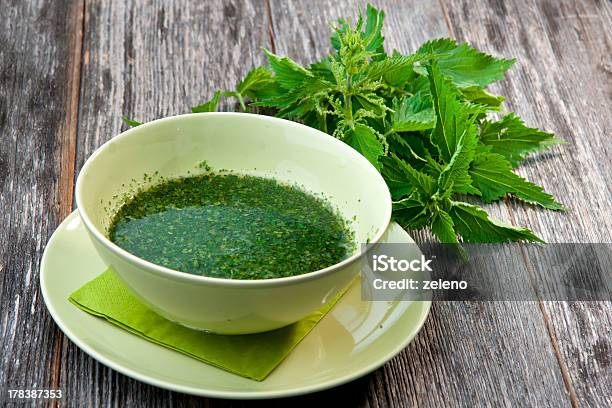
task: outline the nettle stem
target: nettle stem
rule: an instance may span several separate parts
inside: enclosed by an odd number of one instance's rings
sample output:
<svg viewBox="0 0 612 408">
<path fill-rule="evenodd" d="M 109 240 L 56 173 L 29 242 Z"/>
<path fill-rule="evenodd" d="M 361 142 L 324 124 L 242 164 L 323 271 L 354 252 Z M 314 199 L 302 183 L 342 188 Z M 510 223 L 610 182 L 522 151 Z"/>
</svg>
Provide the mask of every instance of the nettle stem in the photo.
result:
<svg viewBox="0 0 612 408">
<path fill-rule="evenodd" d="M 324 113 L 320 115 L 322 131 L 323 131 L 326 133 L 328 133 L 327 122 L 327 115 L 328 114 Z"/>
<path fill-rule="evenodd" d="M 237 97 L 240 105 L 243 111 L 244 112 L 248 112 L 243 96 L 239 93 L 237 93 Z"/>
<path fill-rule="evenodd" d="M 351 76 L 349 75 L 346 82 L 346 90 L 344 94 L 345 104 L 345 111 L 346 121 L 352 130 L 354 128 L 353 119 L 352 107 L 351 82 Z"/>
</svg>

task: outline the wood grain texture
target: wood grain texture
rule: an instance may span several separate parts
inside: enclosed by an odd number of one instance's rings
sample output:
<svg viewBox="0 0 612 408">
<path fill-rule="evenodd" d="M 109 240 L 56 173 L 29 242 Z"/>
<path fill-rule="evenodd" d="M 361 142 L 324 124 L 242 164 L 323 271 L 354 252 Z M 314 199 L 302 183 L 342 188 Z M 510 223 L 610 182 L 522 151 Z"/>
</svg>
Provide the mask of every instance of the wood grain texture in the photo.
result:
<svg viewBox="0 0 612 408">
<path fill-rule="evenodd" d="M 63 336 L 44 308 L 38 284 L 40 257 L 44 247 L 55 227 L 71 210 L 79 78 L 76 74 L 79 70 L 82 24 L 82 8 L 80 2 L 60 1 L 53 5 L 42 1 L 4 2 L 0 5 L 0 110 L 0 377 L 0 405 L 6 402 L 4 394 L 8 388 L 56 388 L 59 374 L 59 350 Z"/>
<path fill-rule="evenodd" d="M 570 403 L 541 311 L 536 303 L 516 303 L 510 302 L 480 303 L 446 302 L 435 304 L 423 330 L 411 345 L 371 378 L 370 385 L 376 390 L 374 395 L 365 395 L 361 403 L 365 406 L 372 397 L 380 404 L 390 403 L 431 406 L 496 405 L 539 405 L 558 406 Z M 274 36 L 277 52 L 282 55 L 286 54 L 303 63 L 310 62 L 328 50 L 329 24 L 323 24 L 343 16 L 355 16 L 355 2 L 334 2 L 332 7 L 325 7 L 328 2 L 304 2 L 271 1 L 274 32 L 283 34 Z M 374 3 L 386 11 L 385 42 L 388 49 L 396 48 L 403 52 L 413 52 L 424 40 L 449 35 L 444 11 L 437 3 L 421 2 L 380 1 Z M 515 265 L 499 265 L 500 279 L 528 279 L 527 270 L 518 268 L 523 276 L 510 275 L 517 269 Z M 510 222 L 510 215 L 505 205 L 486 206 L 493 217 Z M 432 239 L 424 232 L 413 232 L 418 243 Z"/>
<path fill-rule="evenodd" d="M 82 119 L 79 123 L 79 143 L 77 155 L 77 168 L 81 167 L 87 157 L 104 142 L 127 128 L 120 118 L 125 116 L 141 121 L 148 121 L 167 116 L 190 112 L 189 108 L 210 98 L 216 89 L 232 89 L 252 66 L 263 63 L 261 48 L 268 46 L 267 23 L 264 3 L 259 1 L 217 1 L 191 2 L 140 1 L 123 4 L 88 2 L 86 13 L 81 107 Z M 226 103 L 219 109 L 234 108 Z"/>
<path fill-rule="evenodd" d="M 81 1 L 48 3 L 36 1 L 0 3 L 0 263 L 0 387 L 60 387 L 66 394 L 61 406 L 150 407 L 321 405 L 333 400 L 345 406 L 527 406 L 611 406 L 612 316 L 610 302 L 468 303 L 454 302 L 436 303 L 423 330 L 406 350 L 373 374 L 339 388 L 299 398 L 249 403 L 205 399 L 169 392 L 132 380 L 96 362 L 62 336 L 43 308 L 38 286 L 39 259 L 49 235 L 71 208 L 74 176 L 94 149 L 124 129 L 121 115 L 144 121 L 188 111 L 188 107 L 209 98 L 215 89 L 230 88 L 253 66 L 264 62 L 259 48 L 267 47 L 306 63 L 328 52 L 330 23 L 338 17 L 355 16 L 357 1 L 214 0 L 205 2 L 152 0 L 128 2 Z M 612 202 L 608 111 L 612 94 L 610 50 L 611 2 L 590 0 L 554 2 L 548 1 L 382 0 L 373 2 L 386 11 L 386 47 L 408 52 L 429 38 L 452 34 L 492 53 L 519 59 L 507 79 L 492 89 L 508 97 L 508 108 L 520 114 L 530 125 L 548 128 L 571 143 L 526 163 L 519 171 L 529 179 L 542 184 L 574 210 L 565 214 L 540 211 L 512 202 L 487 207 L 494 217 L 531 228 L 551 242 L 611 242 Z M 431 240 L 431 236 L 419 231 L 414 237 L 420 242 Z M 226 102 L 220 109 L 235 109 Z M 525 268 L 523 277 L 535 271 Z M 500 271 L 513 269 L 500 264 Z"/>
<path fill-rule="evenodd" d="M 161 1 L 108 2 L 87 2 L 85 13 L 85 26 L 81 88 L 80 118 L 78 128 L 77 171 L 93 151 L 103 143 L 127 128 L 122 122 L 122 115 L 142 121 L 189 112 L 189 108 L 210 98 L 216 89 L 232 89 L 252 66 L 264 62 L 260 48 L 268 46 L 268 26 L 264 1 L 221 0 L 200 2 L 183 1 L 169 2 Z M 66 392 L 66 401 L 78 401 L 81 406 L 145 406 L 152 407 L 183 406 L 197 403 L 197 398 L 162 390 L 128 378 L 96 362 L 67 340 L 61 351 L 61 386 Z M 226 104 L 220 109 L 234 109 Z"/>
<path fill-rule="evenodd" d="M 612 242 L 612 196 L 610 187 L 612 150 L 610 122 L 601 113 L 610 111 L 612 92 L 611 3 L 592 1 L 543 1 L 475 2 L 449 0 L 444 2 L 456 36 L 490 52 L 517 58 L 518 62 L 504 80 L 491 89 L 507 97 L 507 109 L 517 112 L 529 125 L 550 130 L 569 142 L 526 162 L 518 171 L 526 178 L 542 185 L 573 210 L 565 214 L 539 210 L 513 202 L 507 202 L 513 223 L 530 226 L 548 242 Z M 608 302 L 540 302 L 549 328 L 576 403 L 589 406 L 612 406 L 612 344 L 610 334 L 612 330 L 612 305 Z M 533 272 L 543 274 L 551 271 L 531 266 Z M 554 279 L 559 277 L 535 276 L 536 279 Z"/>
</svg>

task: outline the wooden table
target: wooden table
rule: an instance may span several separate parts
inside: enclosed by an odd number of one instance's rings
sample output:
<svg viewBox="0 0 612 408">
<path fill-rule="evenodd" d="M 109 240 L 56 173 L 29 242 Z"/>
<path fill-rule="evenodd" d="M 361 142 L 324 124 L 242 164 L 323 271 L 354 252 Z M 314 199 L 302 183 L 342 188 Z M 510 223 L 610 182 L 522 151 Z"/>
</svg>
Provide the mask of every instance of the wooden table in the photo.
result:
<svg viewBox="0 0 612 408">
<path fill-rule="evenodd" d="M 83 353 L 60 332 L 43 306 L 38 281 L 41 254 L 52 231 L 72 211 L 74 180 L 85 160 L 100 144 L 123 131 L 122 115 L 145 121 L 186 112 L 189 107 L 209 98 L 216 88 L 230 88 L 254 65 L 263 63 L 262 46 L 306 63 L 328 51 L 329 23 L 341 16 L 355 16 L 354 1 L 209 0 L 205 1 L 54 1 L 3 1 L 0 5 L 0 327 L 0 387 L 21 388 L 42 387 L 63 389 L 65 406 L 223 406 L 243 403 L 203 399 L 162 390 L 130 379 L 102 365 Z M 374 1 L 387 12 L 385 35 L 387 47 L 410 52 L 426 39 L 450 35 L 496 55 L 518 58 L 518 63 L 493 91 L 506 95 L 508 109 L 516 111 L 531 125 L 551 130 L 568 142 L 520 168 L 519 173 L 542 185 L 573 210 L 567 213 L 545 212 L 508 201 L 489 208 L 495 217 L 513 224 L 529 226 L 549 242 L 612 242 L 612 152 L 610 143 L 612 6 L 607 0 L 552 1 L 510 0 Z M 281 406 L 301 402 L 316 404 L 333 398 L 344 406 L 569 406 L 612 406 L 612 308 L 610 302 L 538 302 L 437 302 L 422 332 L 401 354 L 371 375 L 336 389 L 288 401 L 276 401 Z M 416 233 L 417 240 L 428 239 L 425 233 Z"/>
</svg>

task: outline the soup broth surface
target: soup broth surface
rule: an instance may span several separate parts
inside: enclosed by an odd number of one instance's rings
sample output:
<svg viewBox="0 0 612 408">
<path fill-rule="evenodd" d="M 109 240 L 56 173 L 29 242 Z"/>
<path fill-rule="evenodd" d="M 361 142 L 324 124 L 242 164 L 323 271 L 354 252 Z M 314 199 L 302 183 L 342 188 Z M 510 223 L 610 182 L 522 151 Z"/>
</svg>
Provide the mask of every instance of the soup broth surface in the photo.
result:
<svg viewBox="0 0 612 408">
<path fill-rule="evenodd" d="M 203 175 L 166 180 L 137 194 L 121 206 L 113 218 L 109 230 L 109 238 L 120 247 L 141 258 L 156 264 L 187 273 L 214 277 L 236 279 L 265 279 L 292 276 L 314 271 L 336 264 L 351 255 L 355 248 L 353 236 L 348 224 L 326 200 L 308 193 L 299 188 L 282 184 L 272 179 L 241 175 L 208 173 Z"/>
</svg>

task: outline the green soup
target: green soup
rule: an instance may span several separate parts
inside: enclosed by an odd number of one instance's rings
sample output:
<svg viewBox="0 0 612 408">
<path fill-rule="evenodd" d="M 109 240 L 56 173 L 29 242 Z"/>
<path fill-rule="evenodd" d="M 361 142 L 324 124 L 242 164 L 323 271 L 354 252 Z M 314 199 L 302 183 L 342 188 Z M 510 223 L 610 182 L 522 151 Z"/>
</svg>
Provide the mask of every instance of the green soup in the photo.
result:
<svg viewBox="0 0 612 408">
<path fill-rule="evenodd" d="M 207 174 L 199 176 L 167 180 L 139 193 L 120 207 L 112 220 L 108 235 L 114 243 L 132 254 L 156 264 L 184 272 L 214 277 L 237 279 L 263 279 L 293 276 L 321 269 L 342 261 L 354 251 L 353 235 L 346 222 L 329 203 L 298 188 L 281 184 L 271 179 L 227 174 Z"/>
</svg>

